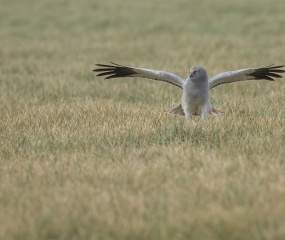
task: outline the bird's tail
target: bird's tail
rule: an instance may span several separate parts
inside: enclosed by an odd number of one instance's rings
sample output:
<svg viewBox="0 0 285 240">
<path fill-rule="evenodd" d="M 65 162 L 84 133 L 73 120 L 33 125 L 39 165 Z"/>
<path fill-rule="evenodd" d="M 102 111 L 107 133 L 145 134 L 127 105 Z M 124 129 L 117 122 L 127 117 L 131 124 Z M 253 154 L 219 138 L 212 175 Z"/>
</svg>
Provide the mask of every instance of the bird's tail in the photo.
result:
<svg viewBox="0 0 285 240">
<path fill-rule="evenodd" d="M 170 114 L 175 115 L 185 116 L 183 109 L 181 104 L 178 104 L 178 105 L 170 109 L 164 111 Z M 209 115 L 213 115 L 222 114 L 222 112 L 216 109 L 215 110 L 212 106 L 212 108 L 208 110 L 210 111 L 208 113 Z M 201 115 L 197 112 L 192 115 L 197 116 Z"/>
<path fill-rule="evenodd" d="M 218 110 L 213 108 L 213 107 L 209 110 L 208 114 L 211 115 L 216 115 L 224 113 Z"/>
<path fill-rule="evenodd" d="M 183 109 L 181 104 L 178 104 L 178 105 L 170 109 L 164 111 L 170 114 L 175 115 L 185 116 Z"/>
</svg>

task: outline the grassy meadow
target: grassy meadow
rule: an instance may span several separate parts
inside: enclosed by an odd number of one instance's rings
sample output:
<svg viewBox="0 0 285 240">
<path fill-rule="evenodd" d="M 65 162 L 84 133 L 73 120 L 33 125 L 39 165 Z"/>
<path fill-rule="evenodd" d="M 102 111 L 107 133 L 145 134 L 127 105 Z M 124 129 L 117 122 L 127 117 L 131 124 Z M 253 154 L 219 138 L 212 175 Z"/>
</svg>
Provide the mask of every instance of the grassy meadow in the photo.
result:
<svg viewBox="0 0 285 240">
<path fill-rule="evenodd" d="M 205 122 L 196 117 L 190 125 L 184 118 L 168 115 L 163 111 L 179 103 L 182 93 L 180 89 L 164 83 L 135 78 L 108 80 L 98 77 L 92 72 L 95 63 L 107 63 L 111 61 L 122 64 L 168 71 L 186 78 L 191 65 L 203 65 L 211 76 L 226 71 L 272 64 L 285 64 L 285 0 L 235 1 L 186 0 L 176 1 L 147 0 L 143 1 L 87 0 L 77 1 L 59 0 L 55 1 L 45 0 L 0 0 L 0 227 L 0 239 L 124 239 L 167 240 L 174 239 L 217 240 L 224 239 L 277 240 L 285 238 L 285 78 L 274 82 L 265 81 L 236 83 L 217 87 L 211 91 L 211 99 L 214 107 L 223 112 L 221 116 L 209 117 Z"/>
</svg>

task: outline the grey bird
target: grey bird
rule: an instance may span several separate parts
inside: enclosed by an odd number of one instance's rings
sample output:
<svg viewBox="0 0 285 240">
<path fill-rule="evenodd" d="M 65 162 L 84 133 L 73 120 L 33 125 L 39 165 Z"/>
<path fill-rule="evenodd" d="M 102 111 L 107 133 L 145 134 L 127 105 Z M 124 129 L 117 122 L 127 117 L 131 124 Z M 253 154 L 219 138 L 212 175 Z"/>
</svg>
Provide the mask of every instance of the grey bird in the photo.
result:
<svg viewBox="0 0 285 240">
<path fill-rule="evenodd" d="M 190 68 L 189 75 L 185 80 L 174 74 L 168 72 L 120 65 L 112 62 L 110 65 L 102 64 L 96 64 L 97 68 L 93 70 L 97 73 L 97 76 L 105 76 L 105 79 L 128 77 L 138 77 L 167 82 L 182 89 L 183 91 L 181 103 L 173 108 L 166 111 L 171 114 L 185 116 L 189 122 L 193 116 L 199 116 L 204 120 L 209 115 L 219 114 L 220 112 L 212 107 L 209 91 L 218 85 L 240 81 L 251 80 L 265 80 L 274 81 L 274 78 L 283 78 L 280 74 L 285 72 L 283 68 L 285 65 L 276 66 L 272 65 L 256 68 L 248 68 L 221 73 L 208 79 L 206 70 L 200 66 L 195 66 Z"/>
</svg>

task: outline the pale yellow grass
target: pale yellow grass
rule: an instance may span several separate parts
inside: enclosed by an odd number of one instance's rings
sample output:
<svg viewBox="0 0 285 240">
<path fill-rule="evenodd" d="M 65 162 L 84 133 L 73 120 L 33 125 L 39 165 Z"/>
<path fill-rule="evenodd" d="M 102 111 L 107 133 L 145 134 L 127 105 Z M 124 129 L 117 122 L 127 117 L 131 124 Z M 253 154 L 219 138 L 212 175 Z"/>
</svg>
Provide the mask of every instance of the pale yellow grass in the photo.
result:
<svg viewBox="0 0 285 240">
<path fill-rule="evenodd" d="M 92 73 L 94 63 L 113 61 L 124 64 L 170 71 L 185 77 L 191 65 L 203 65 L 210 76 L 225 71 L 251 66 L 261 66 L 273 63 L 284 64 L 285 20 L 283 1 L 208 1 L 120 1 L 108 0 L 103 2 L 86 0 L 75 2 L 64 0 L 56 1 L 14 1 L 2 0 L 0 11 L 0 36 L 1 40 L 0 61 L 0 239 L 239 239 L 285 239 L 285 110 L 284 106 L 285 86 L 284 78 L 274 82 L 248 82 L 219 87 L 211 91 L 213 106 L 223 112 L 221 116 L 210 117 L 204 122 L 197 118 L 190 125 L 184 118 L 168 115 L 162 111 L 180 102 L 181 91 L 165 84 L 138 79 L 103 80 Z"/>
</svg>

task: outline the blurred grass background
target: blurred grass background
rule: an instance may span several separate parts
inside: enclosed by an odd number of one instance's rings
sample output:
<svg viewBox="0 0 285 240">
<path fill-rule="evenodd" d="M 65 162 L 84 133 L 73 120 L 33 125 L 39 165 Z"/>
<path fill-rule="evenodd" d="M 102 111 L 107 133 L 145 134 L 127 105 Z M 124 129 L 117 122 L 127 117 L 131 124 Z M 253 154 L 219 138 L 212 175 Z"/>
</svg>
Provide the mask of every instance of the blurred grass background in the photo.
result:
<svg viewBox="0 0 285 240">
<path fill-rule="evenodd" d="M 285 168 L 284 163 L 285 147 L 285 86 L 284 79 L 274 82 L 248 82 L 225 85 L 211 91 L 212 105 L 225 113 L 202 122 L 196 117 L 193 124 L 188 124 L 185 119 L 165 114 L 164 111 L 180 101 L 181 91 L 168 84 L 139 79 L 104 80 L 91 73 L 95 63 L 105 63 L 112 61 L 122 64 L 168 71 L 186 78 L 190 65 L 200 65 L 206 68 L 209 76 L 235 69 L 285 63 L 285 3 L 281 0 L 193 1 L 130 1 L 97 1 L 0 0 L 0 162 L 0 239 L 285 239 Z"/>
</svg>

